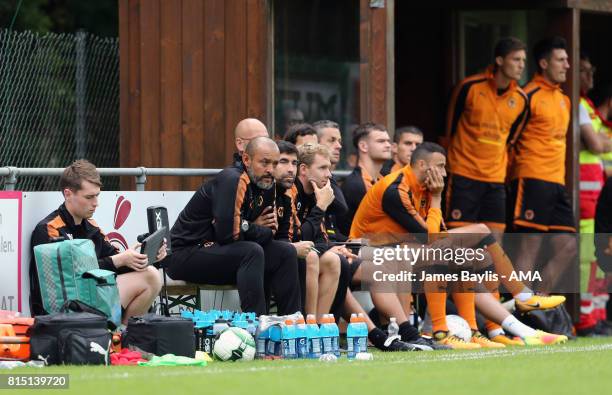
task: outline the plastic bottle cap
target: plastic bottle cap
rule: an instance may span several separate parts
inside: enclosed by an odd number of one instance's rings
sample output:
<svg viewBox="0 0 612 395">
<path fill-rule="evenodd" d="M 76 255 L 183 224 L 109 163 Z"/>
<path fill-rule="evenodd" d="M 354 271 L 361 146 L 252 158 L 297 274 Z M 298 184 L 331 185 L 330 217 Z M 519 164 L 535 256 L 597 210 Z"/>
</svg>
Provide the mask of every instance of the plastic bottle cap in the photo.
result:
<svg viewBox="0 0 612 395">
<path fill-rule="evenodd" d="M 286 319 L 285 322 L 286 325 L 293 325 L 294 323 L 294 321 L 290 319 Z"/>
</svg>

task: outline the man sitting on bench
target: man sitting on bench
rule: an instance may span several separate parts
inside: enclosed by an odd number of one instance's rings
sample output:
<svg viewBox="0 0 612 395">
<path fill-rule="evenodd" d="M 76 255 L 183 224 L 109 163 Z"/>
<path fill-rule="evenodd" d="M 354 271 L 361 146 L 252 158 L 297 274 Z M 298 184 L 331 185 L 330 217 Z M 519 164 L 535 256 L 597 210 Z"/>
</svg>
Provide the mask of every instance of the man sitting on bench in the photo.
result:
<svg viewBox="0 0 612 395">
<path fill-rule="evenodd" d="M 95 166 L 86 160 L 77 160 L 65 169 L 60 180 L 60 188 L 64 198 L 64 203 L 40 222 L 36 226 L 32 234 L 31 248 L 41 244 L 52 242 L 59 238 L 70 239 L 89 239 L 93 241 L 100 268 L 118 273 L 117 282 L 122 309 L 122 321 L 125 325 L 129 317 L 145 314 L 161 290 L 161 280 L 157 269 L 148 264 L 147 256 L 138 252 L 138 244 L 122 252 L 111 244 L 92 218 L 98 205 L 98 199 L 102 185 L 99 174 Z M 46 314 L 42 303 L 34 255 L 30 264 L 30 277 L 31 293 L 30 300 L 32 316 Z M 166 247 L 164 242 L 156 257 L 160 260 L 166 258 Z"/>
<path fill-rule="evenodd" d="M 260 315 L 268 312 L 267 296 L 273 294 L 276 298 L 279 314 L 291 314 L 300 310 L 300 292 L 296 249 L 288 243 L 272 239 L 279 226 L 276 217 L 267 215 L 275 209 L 275 187 L 273 171 L 279 159 L 279 150 L 274 141 L 266 137 L 256 137 L 249 141 L 242 155 L 242 165 L 227 167 L 213 179 L 203 184 L 195 193 L 180 214 L 171 231 L 173 253 L 168 259 L 168 274 L 170 278 L 201 284 L 224 285 L 237 285 L 242 310 Z"/>
</svg>

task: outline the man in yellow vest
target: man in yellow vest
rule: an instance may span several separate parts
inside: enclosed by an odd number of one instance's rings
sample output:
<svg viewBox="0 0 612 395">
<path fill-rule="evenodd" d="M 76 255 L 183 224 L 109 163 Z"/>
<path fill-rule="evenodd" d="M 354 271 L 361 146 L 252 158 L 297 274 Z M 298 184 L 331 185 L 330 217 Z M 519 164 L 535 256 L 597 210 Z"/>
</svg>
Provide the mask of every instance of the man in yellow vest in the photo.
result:
<svg viewBox="0 0 612 395">
<path fill-rule="evenodd" d="M 600 116 L 598 109 L 587 95 L 594 85 L 593 77 L 596 69 L 591 63 L 588 55 L 581 53 L 580 66 L 580 80 L 581 98 L 579 106 L 580 115 L 579 120 L 581 139 L 581 148 L 579 156 L 580 170 L 580 232 L 581 236 L 580 251 L 581 273 L 581 289 L 582 293 L 581 302 L 581 319 L 577 327 L 579 333 L 586 334 L 595 330 L 595 326 L 600 318 L 595 310 L 602 311 L 605 307 L 605 300 L 600 300 L 602 296 L 593 296 L 594 290 L 588 286 L 595 278 L 591 279 L 591 265 L 595 265 L 594 244 L 594 226 L 595 210 L 598 198 L 605 182 L 604 164 L 602 156 L 610 154 L 610 141 L 607 121 Z"/>
</svg>

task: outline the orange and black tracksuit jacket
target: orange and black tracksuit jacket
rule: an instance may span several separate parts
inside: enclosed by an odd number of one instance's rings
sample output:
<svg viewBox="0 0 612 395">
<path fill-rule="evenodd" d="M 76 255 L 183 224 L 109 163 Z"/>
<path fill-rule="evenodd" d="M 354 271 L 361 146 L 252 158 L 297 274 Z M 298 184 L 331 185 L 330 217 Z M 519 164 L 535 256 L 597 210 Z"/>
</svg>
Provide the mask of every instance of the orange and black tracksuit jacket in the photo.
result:
<svg viewBox="0 0 612 395">
<path fill-rule="evenodd" d="M 341 233 L 346 235 L 350 232 L 353 219 L 358 208 L 363 198 L 381 176 L 379 175 L 375 178 L 370 175 L 366 170 L 358 165 L 353 170 L 345 180 L 342 185 L 342 192 L 347 202 L 348 210 L 346 215 L 338 216 L 338 225 Z"/>
<path fill-rule="evenodd" d="M 276 183 L 276 211 L 278 224 L 278 228 L 274 236 L 275 240 L 290 242 L 295 242 L 300 240 L 301 234 L 299 229 L 300 225 L 295 207 L 296 203 L 297 194 L 293 188 L 289 189 L 285 189 L 280 183 Z"/>
<path fill-rule="evenodd" d="M 530 100 L 530 108 L 525 127 L 513 150 L 513 165 L 511 171 L 511 179 L 522 178 L 532 178 L 563 185 L 565 184 L 565 170 L 566 136 L 569 127 L 571 107 L 570 100 L 563 92 L 558 84 L 553 84 L 547 81 L 542 75 L 537 75 L 526 85 L 524 89 Z"/>
<path fill-rule="evenodd" d="M 450 140 L 448 160 L 451 173 L 483 182 L 501 183 L 505 181 L 508 160 L 507 145 L 512 145 L 524 123 L 528 109 L 528 98 L 516 82 L 512 81 L 507 90 L 499 95 L 494 78 L 493 68 L 489 67 L 485 72 L 466 78 L 455 88 L 447 114 L 447 136 Z"/>
<path fill-rule="evenodd" d="M 420 241 L 425 243 L 428 239 L 427 234 L 438 233 L 444 227 L 440 208 L 431 208 L 431 193 L 417 181 L 410 166 L 406 166 L 400 171 L 389 174 L 379 181 L 367 192 L 356 213 L 351 227 L 350 238 L 364 238 L 377 239 L 376 234 L 412 234 L 417 236 Z"/>
<path fill-rule="evenodd" d="M 401 169 L 403 166 L 402 164 L 393 159 L 386 161 L 381 170 L 381 175 L 384 176 Z"/>
<path fill-rule="evenodd" d="M 209 243 L 215 243 L 223 245 L 242 240 L 265 244 L 273 239 L 272 229 L 258 225 L 253 222 L 259 217 L 265 208 L 269 206 L 274 208 L 276 190 L 274 186 L 268 190 L 261 189 L 251 182 L 247 173 L 241 167 L 231 166 L 226 168 L 213 179 L 203 184 L 195 193 L 179 215 L 171 230 L 171 239 L 173 250 L 177 251 L 184 248 Z"/>
<path fill-rule="evenodd" d="M 58 209 L 54 211 L 36 225 L 31 237 L 31 259 L 29 271 L 30 281 L 30 304 L 32 315 L 46 314 L 43 308 L 39 285 L 36 265 L 33 250 L 35 246 L 60 240 L 79 239 L 87 239 L 92 240 L 98 260 L 99 267 L 119 274 L 131 270 L 126 268 L 117 269 L 112 262 L 111 257 L 119 252 L 108 240 L 97 224 L 93 219 L 84 220 L 78 225 L 75 224 L 72 216 L 63 203 Z"/>
<path fill-rule="evenodd" d="M 297 177 L 295 183 L 291 190 L 291 195 L 293 199 L 295 206 L 294 236 L 299 233 L 299 240 L 310 241 L 314 243 L 315 247 L 321 254 L 328 250 L 331 246 L 329 242 L 325 225 L 325 218 L 326 212 L 320 209 L 316 204 L 316 197 L 314 193 L 308 194 L 305 192 L 302 184 Z"/>
</svg>

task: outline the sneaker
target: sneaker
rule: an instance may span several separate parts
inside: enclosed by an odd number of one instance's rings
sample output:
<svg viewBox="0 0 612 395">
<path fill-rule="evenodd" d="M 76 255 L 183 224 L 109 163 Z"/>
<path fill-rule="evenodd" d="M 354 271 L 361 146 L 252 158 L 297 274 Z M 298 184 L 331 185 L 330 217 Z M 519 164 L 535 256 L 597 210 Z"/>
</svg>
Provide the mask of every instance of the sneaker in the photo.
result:
<svg viewBox="0 0 612 395">
<path fill-rule="evenodd" d="M 535 336 L 525 337 L 523 339 L 526 345 L 535 346 L 547 345 L 560 344 L 567 342 L 568 340 L 567 336 L 548 333 L 537 329 Z"/>
<path fill-rule="evenodd" d="M 429 337 L 420 336 L 420 337 L 415 340 L 413 340 L 407 341 L 407 343 L 415 345 L 419 345 L 425 347 L 429 347 L 429 349 L 434 350 L 448 350 L 452 349 L 452 347 L 440 344 L 434 341 Z"/>
<path fill-rule="evenodd" d="M 507 346 L 525 346 L 525 342 L 519 337 L 516 337 L 512 338 L 505 334 L 501 334 L 491 338 L 492 341 L 498 343 L 503 344 Z"/>
<path fill-rule="evenodd" d="M 411 340 L 407 340 L 406 343 L 410 344 L 416 347 L 421 347 L 422 351 L 445 350 L 449 350 L 452 348 L 438 344 L 432 340 L 420 336 L 415 339 Z"/>
<path fill-rule="evenodd" d="M 471 339 L 471 343 L 477 344 L 481 346 L 483 348 L 505 348 L 504 344 L 492 341 L 483 335 L 478 331 L 474 331 Z"/>
<path fill-rule="evenodd" d="M 547 296 L 535 295 L 526 301 L 524 303 L 517 299 L 515 299 L 515 306 L 519 311 L 524 312 L 535 310 L 544 310 L 553 308 L 565 302 L 566 298 L 563 296 L 557 295 Z"/>
<path fill-rule="evenodd" d="M 467 342 L 454 335 L 450 335 L 447 331 L 437 331 L 434 335 L 435 342 L 440 345 L 449 346 L 453 349 L 467 349 L 472 350 L 482 348 L 479 344 Z"/>
<path fill-rule="evenodd" d="M 382 352 L 383 351 L 387 352 L 410 351 L 422 351 L 421 348 L 417 348 L 416 346 L 401 341 L 399 336 L 391 336 L 385 341 L 384 346 L 380 348 Z"/>
</svg>

